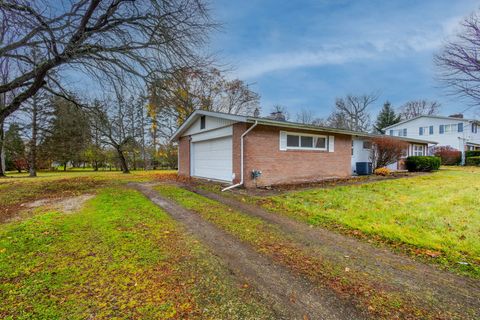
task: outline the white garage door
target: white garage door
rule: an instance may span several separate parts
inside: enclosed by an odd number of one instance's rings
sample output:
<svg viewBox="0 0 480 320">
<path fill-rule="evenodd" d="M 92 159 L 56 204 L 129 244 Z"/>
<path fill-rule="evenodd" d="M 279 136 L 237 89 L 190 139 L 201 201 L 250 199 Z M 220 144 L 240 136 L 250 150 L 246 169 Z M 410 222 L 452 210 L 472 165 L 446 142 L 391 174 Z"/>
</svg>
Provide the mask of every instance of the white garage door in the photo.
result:
<svg viewBox="0 0 480 320">
<path fill-rule="evenodd" d="M 196 142 L 192 142 L 192 176 L 232 182 L 232 136 L 210 140 Z"/>
</svg>

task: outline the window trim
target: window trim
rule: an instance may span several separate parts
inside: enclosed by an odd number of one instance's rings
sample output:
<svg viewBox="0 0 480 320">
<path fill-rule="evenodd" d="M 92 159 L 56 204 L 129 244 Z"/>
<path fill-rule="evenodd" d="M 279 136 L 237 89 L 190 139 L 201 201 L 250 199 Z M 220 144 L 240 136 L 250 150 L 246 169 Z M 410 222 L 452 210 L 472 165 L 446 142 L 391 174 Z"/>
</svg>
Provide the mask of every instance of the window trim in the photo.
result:
<svg viewBox="0 0 480 320">
<path fill-rule="evenodd" d="M 413 144 L 412 151 L 412 155 L 415 156 L 424 156 L 426 153 L 425 146 L 420 144 Z M 418 152 L 422 152 L 421 153 L 420 155 L 415 154 Z M 418 147 L 422 148 L 420 150 L 416 150 L 417 148 Z"/>
<path fill-rule="evenodd" d="M 321 151 L 328 151 L 328 144 L 329 139 L 327 135 L 310 134 L 306 133 L 292 132 L 288 131 L 284 131 L 285 133 L 285 148 L 286 150 L 290 150 Z M 301 138 L 302 136 L 307 137 L 313 137 L 313 145 L 314 147 L 301 147 Z M 297 136 L 299 140 L 299 147 L 292 147 L 287 145 L 288 135 L 293 136 Z M 319 148 L 315 147 L 316 144 L 316 139 L 314 138 L 320 138 L 325 139 L 325 147 L 323 148 Z"/>
<path fill-rule="evenodd" d="M 202 130 L 206 129 L 206 116 L 204 115 L 203 114 L 200 118 L 200 130 Z"/>
</svg>

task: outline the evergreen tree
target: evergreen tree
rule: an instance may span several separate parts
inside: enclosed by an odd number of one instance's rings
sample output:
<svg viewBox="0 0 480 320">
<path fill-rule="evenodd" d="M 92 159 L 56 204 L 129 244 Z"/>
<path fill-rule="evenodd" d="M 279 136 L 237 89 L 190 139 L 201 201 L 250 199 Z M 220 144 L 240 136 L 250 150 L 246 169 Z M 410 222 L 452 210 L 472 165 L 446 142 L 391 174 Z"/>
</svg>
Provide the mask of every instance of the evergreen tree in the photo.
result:
<svg viewBox="0 0 480 320">
<path fill-rule="evenodd" d="M 5 133 L 4 141 L 5 145 L 6 163 L 6 167 L 8 171 L 14 169 L 20 172 L 27 167 L 26 155 L 24 142 L 21 137 L 21 130 L 18 124 L 13 123 Z"/>
<path fill-rule="evenodd" d="M 385 133 L 383 129 L 389 126 L 393 125 L 401 121 L 401 116 L 400 114 L 396 114 L 394 109 L 391 105 L 390 102 L 386 101 L 383 106 L 382 109 L 378 115 L 374 126 L 374 130 L 378 133 L 383 134 Z"/>
<path fill-rule="evenodd" d="M 46 150 L 51 160 L 58 161 L 64 165 L 64 171 L 69 162 L 78 162 L 90 143 L 90 129 L 88 119 L 84 111 L 74 104 L 64 99 L 59 98 L 55 98 L 52 103 L 54 108 L 52 124 L 50 130 L 50 135 L 46 136 L 44 149 Z"/>
</svg>

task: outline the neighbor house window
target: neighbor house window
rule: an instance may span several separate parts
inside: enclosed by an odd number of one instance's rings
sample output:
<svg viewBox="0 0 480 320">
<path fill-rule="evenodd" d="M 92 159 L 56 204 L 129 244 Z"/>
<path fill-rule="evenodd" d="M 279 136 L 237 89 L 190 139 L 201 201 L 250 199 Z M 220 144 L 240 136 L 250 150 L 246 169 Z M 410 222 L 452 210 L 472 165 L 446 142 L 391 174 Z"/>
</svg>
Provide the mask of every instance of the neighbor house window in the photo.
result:
<svg viewBox="0 0 480 320">
<path fill-rule="evenodd" d="M 327 137 L 325 136 L 305 134 L 287 133 L 287 149 L 310 150 L 326 150 L 327 142 Z"/>
<path fill-rule="evenodd" d="M 478 131 L 478 127 L 477 123 L 472 123 L 472 128 L 471 132 L 476 134 Z"/>
<path fill-rule="evenodd" d="M 452 133 L 459 132 L 463 132 L 463 123 L 458 123 L 460 124 L 456 124 L 440 125 L 439 127 L 439 131 L 441 134 L 446 133 Z"/>
<path fill-rule="evenodd" d="M 419 134 L 420 136 L 427 135 L 432 135 L 433 133 L 433 126 L 427 126 L 423 127 L 419 127 Z"/>
<path fill-rule="evenodd" d="M 413 155 L 416 156 L 423 156 L 424 154 L 424 146 L 422 145 L 413 145 Z"/>
<path fill-rule="evenodd" d="M 390 135 L 393 136 L 407 136 L 407 130 L 406 128 L 404 129 L 394 130 L 390 130 Z"/>
<path fill-rule="evenodd" d="M 206 127 L 206 118 L 205 116 L 201 116 L 200 121 L 200 129 L 205 129 Z"/>
</svg>

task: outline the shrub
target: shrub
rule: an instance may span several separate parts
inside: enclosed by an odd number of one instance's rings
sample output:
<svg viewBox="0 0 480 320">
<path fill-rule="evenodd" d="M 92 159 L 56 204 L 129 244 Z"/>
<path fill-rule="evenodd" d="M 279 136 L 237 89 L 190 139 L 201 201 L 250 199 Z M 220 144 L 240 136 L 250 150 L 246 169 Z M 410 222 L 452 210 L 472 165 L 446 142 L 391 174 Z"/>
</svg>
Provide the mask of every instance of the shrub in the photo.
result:
<svg viewBox="0 0 480 320">
<path fill-rule="evenodd" d="M 391 170 L 385 167 L 381 167 L 383 168 L 378 168 L 374 170 L 374 174 L 377 175 L 383 176 L 387 176 L 391 174 Z"/>
<path fill-rule="evenodd" d="M 480 150 L 468 150 L 470 151 L 465 151 L 465 157 L 475 157 L 480 156 Z"/>
<path fill-rule="evenodd" d="M 461 151 L 458 150 L 449 146 L 443 146 L 439 147 L 434 148 L 434 155 L 440 157 L 442 165 L 459 165 L 461 161 L 462 155 Z"/>
<path fill-rule="evenodd" d="M 408 171 L 413 172 L 429 172 L 434 170 L 438 170 L 441 164 L 441 161 L 439 157 L 431 156 L 411 156 L 406 159 L 405 163 Z"/>
<path fill-rule="evenodd" d="M 379 136 L 372 138 L 372 147 L 370 157 L 372 161 L 374 168 L 381 168 L 394 163 L 398 161 L 403 155 L 408 147 L 408 143 L 393 137 L 385 136 Z"/>
<path fill-rule="evenodd" d="M 466 158 L 466 165 L 469 166 L 480 166 L 480 156 L 473 156 Z"/>
</svg>

